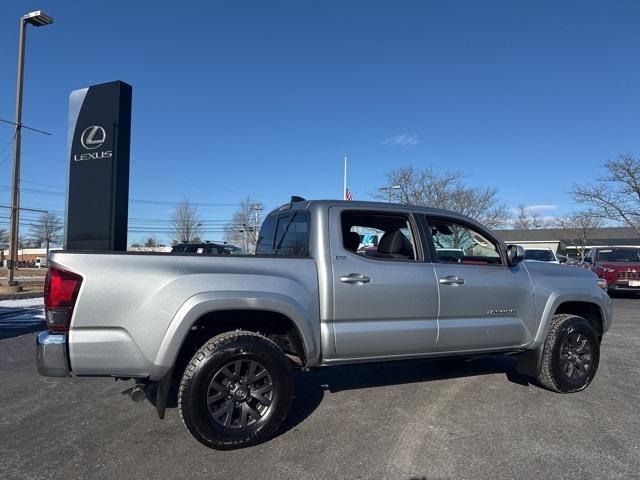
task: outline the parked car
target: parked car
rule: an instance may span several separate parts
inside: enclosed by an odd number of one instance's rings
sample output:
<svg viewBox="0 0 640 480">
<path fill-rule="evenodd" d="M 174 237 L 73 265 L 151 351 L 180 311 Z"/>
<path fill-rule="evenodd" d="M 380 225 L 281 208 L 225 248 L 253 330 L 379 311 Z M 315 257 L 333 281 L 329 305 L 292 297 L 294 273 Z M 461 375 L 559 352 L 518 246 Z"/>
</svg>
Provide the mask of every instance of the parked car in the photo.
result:
<svg viewBox="0 0 640 480">
<path fill-rule="evenodd" d="M 163 419 L 172 380 L 178 383 L 177 408 L 186 428 L 199 441 L 210 448 L 227 449 L 247 446 L 270 438 L 288 414 L 294 392 L 291 369 L 407 359 L 492 354 L 515 355 L 519 372 L 535 378 L 541 385 L 555 392 L 576 392 L 588 387 L 598 370 L 600 341 L 612 323 L 611 300 L 592 271 L 534 262 L 522 262 L 525 253 L 521 246 L 503 244 L 490 230 L 466 216 L 443 210 L 383 203 L 346 201 L 292 201 L 268 214 L 261 228 L 255 256 L 212 256 L 193 254 L 53 252 L 45 286 L 46 331 L 37 336 L 37 363 L 40 374 L 48 376 L 107 376 L 136 379 L 131 398 L 143 401 L 151 389 L 159 417 Z M 359 255 L 360 233 L 370 228 L 382 232 L 375 253 Z M 462 255 L 441 254 L 436 247 L 463 251 Z"/>
<path fill-rule="evenodd" d="M 248 253 L 238 246 L 225 243 L 216 243 L 206 241 L 208 242 L 190 243 L 182 243 L 172 247 L 171 253 L 186 253 L 207 254 L 230 255 L 245 255 Z"/>
<path fill-rule="evenodd" d="M 584 259 L 584 261 L 590 269 L 607 282 L 609 292 L 612 293 L 620 291 L 635 292 L 640 292 L 640 247 L 628 247 L 602 247 L 592 248 Z"/>
<path fill-rule="evenodd" d="M 549 248 L 525 248 L 525 254 L 524 261 L 545 262 L 558 264 L 560 262 L 554 251 Z"/>
</svg>

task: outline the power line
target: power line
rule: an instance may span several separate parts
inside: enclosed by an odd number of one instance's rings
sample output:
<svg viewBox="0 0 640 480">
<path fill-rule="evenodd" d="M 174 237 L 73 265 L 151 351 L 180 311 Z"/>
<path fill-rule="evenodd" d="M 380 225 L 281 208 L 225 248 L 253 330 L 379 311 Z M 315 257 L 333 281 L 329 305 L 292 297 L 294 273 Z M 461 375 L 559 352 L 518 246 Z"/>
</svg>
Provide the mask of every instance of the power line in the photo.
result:
<svg viewBox="0 0 640 480">
<path fill-rule="evenodd" d="M 132 173 L 132 176 L 166 182 L 173 184 L 179 184 L 196 188 L 203 188 L 203 189 L 220 191 L 220 190 L 245 196 L 254 197 L 263 197 L 263 196 L 282 199 L 281 195 L 276 196 L 267 194 L 258 194 L 243 192 L 244 191 L 233 190 L 218 186 L 208 185 L 195 184 L 190 182 L 186 182 L 172 178 L 168 178 L 139 174 Z"/>
<path fill-rule="evenodd" d="M 14 133 L 13 138 L 9 140 L 3 149 L 0 153 L 0 157 L 5 153 L 10 145 L 14 142 L 17 134 L 17 129 Z M 4 164 L 9 157 L 9 152 L 7 152 L 6 156 L 1 160 L 0 161 L 0 167 Z"/>
<path fill-rule="evenodd" d="M 3 119 L 0 118 L 0 122 L 13 125 L 13 126 L 30 130 L 50 136 L 52 135 L 51 133 L 37 129 L 27 126 L 21 123 L 19 124 L 12 121 L 7 120 Z"/>
<path fill-rule="evenodd" d="M 182 202 L 180 201 L 174 201 L 154 200 L 130 198 L 128 202 L 133 203 L 156 205 L 172 205 L 174 206 Z M 67 195 L 63 192 L 58 192 L 49 190 L 30 188 L 21 188 L 21 192 L 37 195 L 48 195 L 62 197 Z M 188 202 L 195 206 L 232 207 L 238 206 L 236 203 L 226 203 L 192 202 Z M 10 191 L 10 187 L 5 185 L 0 185 L 0 190 Z M 27 182 L 31 184 L 36 182 Z"/>
<path fill-rule="evenodd" d="M 41 183 L 28 180 L 21 179 L 21 183 L 26 183 L 31 184 L 48 187 L 60 190 L 65 190 L 62 187 L 55 185 Z"/>
<path fill-rule="evenodd" d="M 65 163 L 67 162 L 63 159 L 59 157 L 55 157 L 47 155 L 40 154 L 27 151 L 21 150 L 21 155 L 25 155 L 39 157 L 47 159 L 54 160 L 60 162 Z"/>
<path fill-rule="evenodd" d="M 178 201 L 169 201 L 151 200 L 147 200 L 130 198 L 128 202 L 145 204 L 166 205 L 176 205 L 182 202 Z M 197 206 L 209 206 L 234 207 L 238 205 L 235 203 L 202 203 L 188 202 L 192 205 Z"/>
<path fill-rule="evenodd" d="M 23 207 L 19 207 L 19 210 L 24 211 L 40 212 L 44 213 L 48 213 L 48 211 L 46 210 L 35 209 L 31 208 Z M 0 204 L 0 208 L 5 208 L 10 209 L 13 208 L 9 205 L 4 205 Z"/>
</svg>

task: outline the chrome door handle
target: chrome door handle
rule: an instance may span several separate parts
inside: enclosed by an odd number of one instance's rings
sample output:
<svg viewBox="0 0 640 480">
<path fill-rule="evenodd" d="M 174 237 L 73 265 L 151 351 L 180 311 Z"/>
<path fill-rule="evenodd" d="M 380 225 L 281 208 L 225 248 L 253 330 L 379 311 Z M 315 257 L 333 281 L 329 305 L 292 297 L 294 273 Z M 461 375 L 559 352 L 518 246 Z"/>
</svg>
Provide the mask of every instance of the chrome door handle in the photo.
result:
<svg viewBox="0 0 640 480">
<path fill-rule="evenodd" d="M 340 277 L 340 281 L 344 283 L 351 284 L 366 284 L 371 282 L 371 278 L 361 274 L 357 273 L 350 273 L 352 274 L 345 275 Z"/>
<path fill-rule="evenodd" d="M 443 285 L 448 285 L 455 286 L 464 284 L 464 279 L 456 276 L 449 275 L 439 279 L 439 283 Z"/>
</svg>

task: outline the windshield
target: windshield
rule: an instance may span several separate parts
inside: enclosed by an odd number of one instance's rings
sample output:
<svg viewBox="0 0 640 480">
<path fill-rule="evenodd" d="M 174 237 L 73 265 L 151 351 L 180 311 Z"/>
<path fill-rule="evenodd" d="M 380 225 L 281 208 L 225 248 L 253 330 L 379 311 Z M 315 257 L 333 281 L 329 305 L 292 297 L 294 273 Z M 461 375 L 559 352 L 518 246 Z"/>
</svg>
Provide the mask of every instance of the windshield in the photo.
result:
<svg viewBox="0 0 640 480">
<path fill-rule="evenodd" d="M 229 245 L 226 245 L 221 253 L 223 253 L 229 255 L 246 255 L 246 252 L 242 249 L 238 247 Z"/>
<path fill-rule="evenodd" d="M 628 248 L 617 248 L 613 249 L 599 250 L 598 253 L 598 260 L 605 262 L 640 262 L 640 249 Z"/>
<path fill-rule="evenodd" d="M 553 254 L 550 250 L 525 250 L 525 260 L 532 260 L 548 262 L 556 260 Z"/>
</svg>

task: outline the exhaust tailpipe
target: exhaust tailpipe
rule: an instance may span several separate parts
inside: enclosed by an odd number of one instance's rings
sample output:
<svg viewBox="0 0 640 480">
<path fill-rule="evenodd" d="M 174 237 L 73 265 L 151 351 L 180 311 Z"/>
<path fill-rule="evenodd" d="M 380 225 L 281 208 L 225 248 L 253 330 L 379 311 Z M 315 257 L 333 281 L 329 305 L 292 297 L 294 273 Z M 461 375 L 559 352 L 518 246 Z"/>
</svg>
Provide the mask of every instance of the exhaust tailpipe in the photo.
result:
<svg viewBox="0 0 640 480">
<path fill-rule="evenodd" d="M 135 402 L 139 402 L 143 401 L 147 398 L 148 390 L 146 384 L 136 384 L 130 393 L 130 398 Z"/>
</svg>

